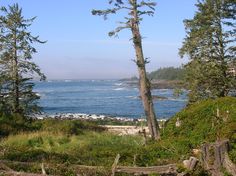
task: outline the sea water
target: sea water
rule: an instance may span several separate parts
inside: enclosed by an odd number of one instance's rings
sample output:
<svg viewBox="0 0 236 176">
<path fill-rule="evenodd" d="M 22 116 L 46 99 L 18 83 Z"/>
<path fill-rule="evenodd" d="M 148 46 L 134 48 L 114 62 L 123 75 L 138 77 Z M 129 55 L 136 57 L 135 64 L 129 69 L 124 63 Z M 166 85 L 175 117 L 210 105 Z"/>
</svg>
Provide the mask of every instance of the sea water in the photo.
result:
<svg viewBox="0 0 236 176">
<path fill-rule="evenodd" d="M 141 101 L 139 97 L 139 89 L 135 86 L 128 85 L 124 82 L 117 80 L 52 80 L 54 81 L 38 82 L 36 83 L 35 90 L 40 97 L 39 105 L 43 108 L 43 112 L 50 115 L 54 114 L 77 113 L 104 115 L 115 117 L 122 117 L 137 118 L 144 117 L 144 113 Z M 157 89 L 152 91 L 152 95 L 156 95 L 167 98 L 163 100 L 154 100 L 154 107 L 158 118 L 163 119 L 167 119 L 174 115 L 186 106 L 186 92 L 182 95 L 177 98 L 173 96 L 173 90 L 169 89 Z"/>
</svg>

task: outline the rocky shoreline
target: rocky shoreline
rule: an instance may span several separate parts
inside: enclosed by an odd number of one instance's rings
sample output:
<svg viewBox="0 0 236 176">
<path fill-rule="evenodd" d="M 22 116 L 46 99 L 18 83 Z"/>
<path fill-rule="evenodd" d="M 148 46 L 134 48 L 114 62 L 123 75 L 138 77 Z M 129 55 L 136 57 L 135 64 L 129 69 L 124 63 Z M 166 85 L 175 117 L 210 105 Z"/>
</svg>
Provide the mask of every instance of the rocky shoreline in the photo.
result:
<svg viewBox="0 0 236 176">
<path fill-rule="evenodd" d="M 61 120 L 65 119 L 76 120 L 80 120 L 97 121 L 95 120 L 107 121 L 112 120 L 110 121 L 128 122 L 146 122 L 146 119 L 142 118 L 138 118 L 120 117 L 115 117 L 103 115 L 90 114 L 76 113 L 61 113 L 59 114 L 45 114 L 36 116 L 36 119 L 38 119 L 42 120 L 48 118 L 56 119 Z M 158 119 L 158 121 L 166 121 L 166 119 Z"/>
</svg>

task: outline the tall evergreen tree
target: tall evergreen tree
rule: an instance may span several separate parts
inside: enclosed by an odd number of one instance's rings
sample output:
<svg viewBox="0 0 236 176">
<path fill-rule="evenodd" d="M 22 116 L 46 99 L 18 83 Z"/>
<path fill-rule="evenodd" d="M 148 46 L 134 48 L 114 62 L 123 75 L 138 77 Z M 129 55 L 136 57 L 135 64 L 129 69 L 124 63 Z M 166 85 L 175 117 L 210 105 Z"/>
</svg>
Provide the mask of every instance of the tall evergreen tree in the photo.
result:
<svg viewBox="0 0 236 176">
<path fill-rule="evenodd" d="M 187 80 L 189 84 L 190 94 L 190 103 L 202 99 L 227 96 L 231 90 L 235 89 L 236 83 L 235 77 L 229 71 L 229 67 L 235 67 L 236 52 L 236 48 L 235 44 L 236 40 L 236 25 L 235 21 L 236 17 L 236 0 L 200 0 L 196 5 L 198 9 L 193 19 L 184 21 L 187 34 L 180 52 L 180 56 L 188 55 L 191 61 L 186 66 Z"/>
<path fill-rule="evenodd" d="M 147 15 L 151 16 L 154 14 L 155 8 L 156 3 L 149 0 L 109 0 L 109 4 L 113 6 L 113 7 L 106 10 L 93 10 L 91 14 L 102 16 L 106 19 L 108 14 L 114 14 L 122 10 L 126 11 L 127 15 L 124 19 L 126 21 L 120 22 L 122 26 L 119 26 L 113 31 L 109 33 L 109 36 L 113 36 L 118 34 L 121 30 L 126 29 L 130 29 L 132 33 L 132 39 L 134 47 L 136 54 L 136 59 L 135 61 L 137 65 L 139 74 L 140 84 L 140 93 L 142 100 L 144 109 L 148 124 L 149 129 L 152 139 L 158 140 L 160 137 L 158 122 L 157 122 L 152 99 L 150 82 L 147 77 L 146 69 L 145 65 L 149 62 L 144 57 L 142 45 L 142 37 L 140 31 L 140 23 L 143 19 L 142 16 Z"/>
<path fill-rule="evenodd" d="M 0 75 L 4 75 L 4 77 L 1 76 L 0 85 L 0 94 L 2 101 L 2 106 L 7 105 L 9 113 L 15 113 L 25 115 L 32 113 L 38 112 L 37 100 L 39 97 L 33 91 L 34 84 L 31 80 L 37 75 L 39 76 L 41 80 L 45 79 L 45 75 L 41 72 L 39 68 L 32 60 L 32 54 L 37 53 L 36 49 L 32 46 L 34 42 L 35 43 L 45 43 L 40 41 L 38 36 L 36 37 L 32 36 L 28 29 L 31 25 L 35 18 L 25 19 L 22 14 L 22 10 L 17 3 L 13 5 L 6 7 L 1 7 L 0 22 Z"/>
</svg>

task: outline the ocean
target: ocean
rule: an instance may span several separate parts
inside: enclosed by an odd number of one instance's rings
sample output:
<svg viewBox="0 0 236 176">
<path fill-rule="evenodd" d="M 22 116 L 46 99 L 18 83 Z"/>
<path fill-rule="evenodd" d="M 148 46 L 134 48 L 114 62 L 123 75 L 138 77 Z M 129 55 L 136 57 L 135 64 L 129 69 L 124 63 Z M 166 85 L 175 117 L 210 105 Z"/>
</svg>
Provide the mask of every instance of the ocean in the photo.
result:
<svg viewBox="0 0 236 176">
<path fill-rule="evenodd" d="M 141 118 L 144 117 L 144 113 L 141 101 L 139 97 L 139 91 L 137 87 L 131 86 L 121 81 L 117 80 L 53 80 L 55 81 L 36 82 L 35 90 L 40 97 L 39 104 L 43 109 L 43 113 L 50 115 L 72 113 L 80 113 L 89 114 L 104 115 L 114 117 Z M 160 119 L 167 119 L 174 115 L 186 106 L 187 99 L 186 92 L 176 99 L 173 95 L 173 90 L 169 89 L 157 89 L 152 91 L 152 94 L 168 98 L 164 100 L 154 100 L 154 105 L 157 116 Z"/>
</svg>

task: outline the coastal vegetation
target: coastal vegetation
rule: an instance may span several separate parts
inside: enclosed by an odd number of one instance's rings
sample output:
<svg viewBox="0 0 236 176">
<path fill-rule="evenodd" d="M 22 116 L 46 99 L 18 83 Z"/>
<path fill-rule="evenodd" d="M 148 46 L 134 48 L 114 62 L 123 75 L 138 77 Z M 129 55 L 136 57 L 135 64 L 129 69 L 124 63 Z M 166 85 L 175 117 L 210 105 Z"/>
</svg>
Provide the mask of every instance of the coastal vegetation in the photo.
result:
<svg viewBox="0 0 236 176">
<path fill-rule="evenodd" d="M 185 71 L 184 68 L 180 67 L 162 67 L 164 68 L 160 68 L 155 71 L 148 73 L 148 77 L 152 80 L 162 80 L 171 81 L 175 80 L 179 81 L 183 80 L 185 75 Z"/>
<path fill-rule="evenodd" d="M 41 72 L 39 68 L 32 60 L 32 55 L 38 51 L 33 47 L 33 43 L 45 43 L 42 41 L 40 41 L 38 36 L 32 36 L 29 28 L 35 19 L 35 17 L 30 19 L 26 19 L 23 17 L 22 10 L 17 3 L 13 5 L 6 7 L 1 7 L 0 12 L 0 52 L 0 115 L 3 111 L 6 114 L 17 114 L 22 116 L 20 117 L 25 117 L 30 114 L 36 113 L 40 111 L 40 109 L 37 104 L 37 101 L 39 98 L 33 90 L 34 84 L 32 80 L 35 76 L 39 76 L 40 80 L 45 80 L 45 75 Z"/>
<path fill-rule="evenodd" d="M 189 101 L 190 103 L 205 99 L 228 96 L 232 90 L 235 90 L 236 83 L 235 74 L 234 72 L 236 67 L 235 62 L 236 57 L 235 34 L 236 27 L 235 23 L 236 15 L 236 5 L 235 0 L 225 0 L 227 1 L 219 0 L 206 0 L 200 1 L 196 4 L 197 11 L 192 19 L 188 19 L 184 21 L 186 29 L 186 36 L 183 42 L 183 46 L 180 50 L 180 56 L 189 56 L 190 62 L 185 65 L 186 73 L 186 81 L 188 85 L 187 87 L 190 91 L 189 96 Z"/>
<path fill-rule="evenodd" d="M 115 14 L 122 10 L 126 10 L 128 14 L 121 26 L 109 33 L 110 37 L 116 35 L 123 29 L 131 30 L 136 57 L 135 62 L 139 71 L 140 97 L 142 101 L 147 121 L 131 122 L 107 119 L 103 120 L 99 119 L 95 120 L 51 118 L 35 118 L 35 114 L 41 112 L 38 103 L 39 96 L 33 91 L 34 85 L 31 80 L 36 76 L 43 80 L 45 76 L 31 59 L 36 50 L 31 44 L 36 43 L 44 43 L 34 36 L 27 30 L 35 19 L 24 19 L 21 8 L 17 4 L 1 8 L 0 23 L 0 148 L 0 176 L 5 171 L 17 171 L 33 173 L 45 173 L 51 175 L 63 175 L 67 176 L 80 175 L 111 175 L 112 166 L 116 156 L 120 156 L 118 165 L 123 166 L 138 166 L 142 167 L 175 164 L 178 172 L 193 175 L 210 175 L 210 169 L 205 169 L 202 163 L 202 146 L 216 141 L 229 140 L 230 149 L 228 155 L 234 167 L 236 163 L 236 98 L 229 93 L 235 90 L 236 82 L 235 75 L 228 70 L 235 65 L 235 33 L 236 5 L 235 0 L 202 0 L 197 3 L 198 10 L 193 19 L 185 21 L 187 34 L 180 52 L 181 57 L 189 56 L 190 62 L 182 68 L 162 68 L 149 74 L 146 73 L 146 65 L 149 61 L 143 55 L 141 34 L 139 29 L 143 14 L 153 16 L 156 3 L 147 0 L 143 1 L 133 0 L 126 1 L 118 0 L 110 0 L 109 2 L 112 8 L 105 10 L 92 10 L 93 15 L 103 16 L 106 20 L 108 14 Z M 153 99 L 159 99 L 164 97 L 152 96 L 151 91 L 152 86 L 149 79 L 186 82 L 189 90 L 189 105 L 165 122 L 158 124 L 153 105 Z M 143 130 L 135 135 L 119 135 L 114 132 L 109 131 L 106 125 L 123 125 L 148 126 L 149 132 Z M 188 170 L 182 162 L 194 156 L 200 163 L 192 170 Z M 173 91 L 177 96 L 181 94 L 181 90 Z M 225 175 L 230 175 L 221 168 Z"/>
<path fill-rule="evenodd" d="M 151 88 L 154 89 L 177 89 L 175 88 L 181 89 L 185 89 L 187 88 L 184 80 L 186 79 L 186 72 L 184 67 L 163 67 L 149 73 L 147 73 L 147 77 L 148 77 L 151 83 Z M 121 81 L 123 81 L 129 84 L 130 85 L 137 84 L 138 82 L 138 78 L 135 76 L 133 76 L 133 77 L 125 79 L 121 79 Z"/>
<path fill-rule="evenodd" d="M 22 166 L 22 162 L 11 166 L 17 171 L 40 172 L 40 163 L 51 164 L 53 168 L 57 164 L 66 164 L 67 168 L 56 169 L 50 168 L 46 168 L 47 174 L 71 175 L 80 172 L 71 166 L 76 165 L 102 166 L 107 169 L 102 170 L 102 175 L 109 175 L 111 166 L 117 154 L 121 155 L 119 165 L 132 166 L 135 158 L 135 165 L 140 166 L 148 166 L 161 165 L 171 163 L 178 163 L 181 170 L 182 161 L 193 155 L 193 149 L 199 149 L 203 143 L 212 142 L 218 139 L 229 139 L 232 149 L 229 154 L 233 162 L 236 163 L 236 138 L 235 134 L 236 120 L 236 109 L 234 105 L 236 104 L 236 98 L 228 97 L 218 99 L 203 101 L 192 105 L 177 114 L 167 122 L 161 132 L 162 140 L 158 142 L 148 141 L 146 144 L 142 134 L 135 136 L 121 136 L 108 132 L 105 128 L 98 126 L 93 122 L 82 121 L 78 120 L 61 120 L 53 119 L 37 120 L 32 123 L 34 131 L 23 132 L 15 135 L 11 135 L 1 140 L 0 146 L 1 150 L 0 156 L 0 160 L 15 161 L 36 163 L 34 167 Z M 196 176 L 200 173 L 204 173 L 201 167 L 194 171 Z M 176 126 L 177 118 L 181 121 L 181 126 Z M 217 116 L 217 108 L 219 113 Z"/>
</svg>

